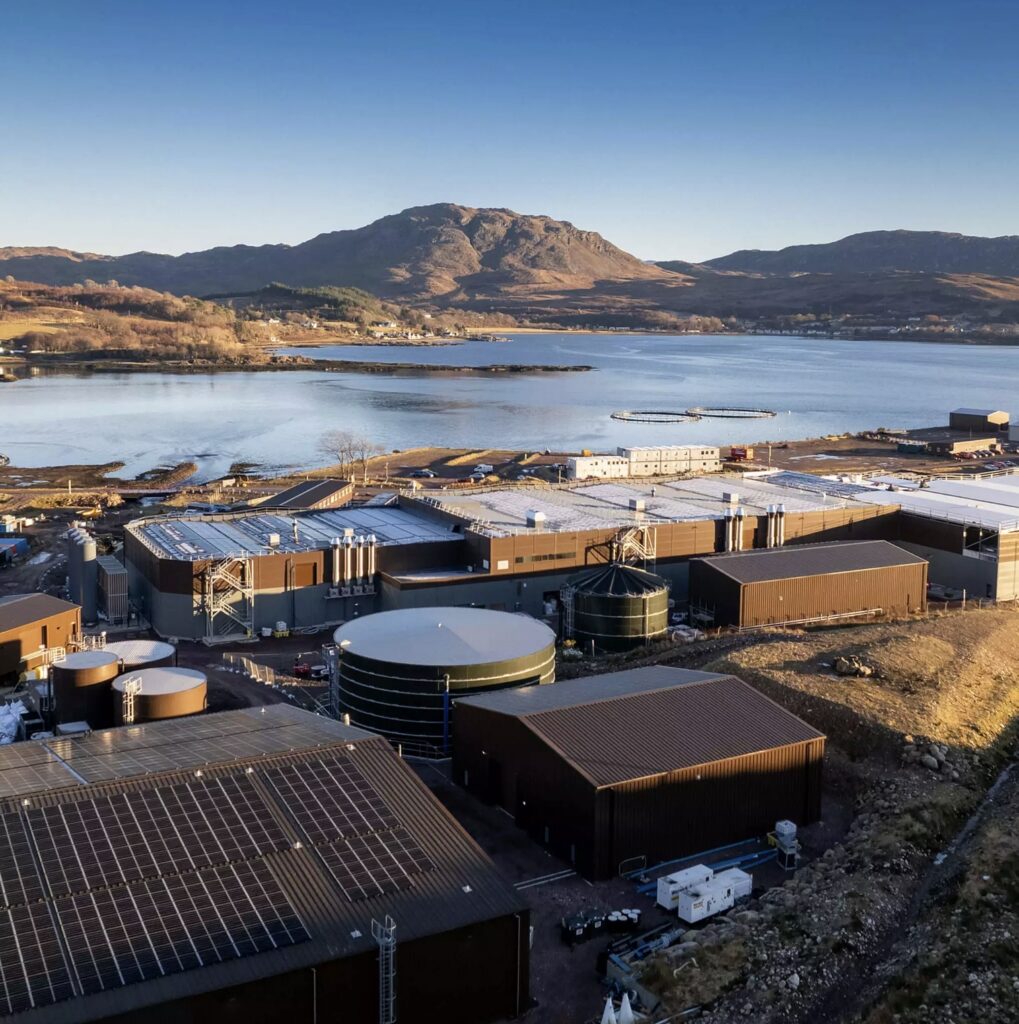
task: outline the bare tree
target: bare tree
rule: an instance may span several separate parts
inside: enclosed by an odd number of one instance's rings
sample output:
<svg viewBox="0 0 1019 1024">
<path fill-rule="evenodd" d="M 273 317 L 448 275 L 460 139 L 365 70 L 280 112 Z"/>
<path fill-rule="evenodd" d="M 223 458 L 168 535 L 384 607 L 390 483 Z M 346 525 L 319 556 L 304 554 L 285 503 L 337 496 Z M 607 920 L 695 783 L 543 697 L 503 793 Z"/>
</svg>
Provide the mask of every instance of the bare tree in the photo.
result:
<svg viewBox="0 0 1019 1024">
<path fill-rule="evenodd" d="M 362 470 L 362 484 L 367 485 L 367 475 L 368 463 L 371 458 L 380 454 L 384 451 L 382 446 L 361 435 L 357 435 L 352 438 L 352 446 L 355 461 L 360 463 Z"/>
<path fill-rule="evenodd" d="M 345 478 L 350 478 L 355 457 L 354 450 L 355 437 L 351 432 L 342 430 L 334 430 L 325 433 L 321 436 L 318 446 L 318 450 L 338 464 L 341 475 Z"/>
</svg>

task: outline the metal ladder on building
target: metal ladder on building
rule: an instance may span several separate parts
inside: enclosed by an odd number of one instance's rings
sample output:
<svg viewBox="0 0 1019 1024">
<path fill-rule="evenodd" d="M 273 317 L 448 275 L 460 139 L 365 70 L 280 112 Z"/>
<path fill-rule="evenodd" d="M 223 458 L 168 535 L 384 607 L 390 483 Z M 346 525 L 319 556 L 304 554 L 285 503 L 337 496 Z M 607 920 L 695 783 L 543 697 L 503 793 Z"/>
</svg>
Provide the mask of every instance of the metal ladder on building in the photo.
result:
<svg viewBox="0 0 1019 1024">
<path fill-rule="evenodd" d="M 136 712 L 136 699 L 142 688 L 142 679 L 139 677 L 134 677 L 125 680 L 123 693 L 122 714 L 123 724 L 134 724 Z"/>
<path fill-rule="evenodd" d="M 619 531 L 612 542 L 613 560 L 624 563 L 641 561 L 645 569 L 654 570 L 656 559 L 656 531 L 654 527 L 649 526 L 628 527 Z"/>
<path fill-rule="evenodd" d="M 395 1024 L 396 1019 L 395 958 L 396 951 L 395 920 L 387 914 L 382 922 L 372 919 L 372 933 L 379 949 L 379 1024 Z"/>
<path fill-rule="evenodd" d="M 574 610 L 575 588 L 570 585 L 564 585 L 560 592 L 560 597 L 562 605 L 562 630 L 564 639 L 572 639 L 574 634 Z"/>
</svg>

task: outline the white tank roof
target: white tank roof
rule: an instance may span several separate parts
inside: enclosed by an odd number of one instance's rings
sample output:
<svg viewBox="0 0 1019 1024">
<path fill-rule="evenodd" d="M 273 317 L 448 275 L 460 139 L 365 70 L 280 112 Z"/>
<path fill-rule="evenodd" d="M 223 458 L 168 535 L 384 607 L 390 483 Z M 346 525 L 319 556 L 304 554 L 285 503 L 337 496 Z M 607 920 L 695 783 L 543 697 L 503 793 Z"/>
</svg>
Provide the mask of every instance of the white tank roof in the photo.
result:
<svg viewBox="0 0 1019 1024">
<path fill-rule="evenodd" d="M 126 663 L 138 665 L 152 661 L 161 660 L 174 655 L 175 647 L 171 644 L 160 641 L 141 639 L 120 641 L 105 644 L 105 650 L 114 653 L 118 658 Z"/>
<path fill-rule="evenodd" d="M 115 655 L 104 650 L 89 650 L 71 653 L 61 662 L 54 663 L 55 668 L 70 670 L 76 670 L 98 668 L 112 663 L 118 660 Z"/>
<path fill-rule="evenodd" d="M 184 691 L 205 685 L 207 681 L 205 674 L 197 670 L 164 666 L 125 673 L 113 680 L 113 689 L 123 693 L 127 680 L 140 679 L 142 684 L 141 694 L 145 695 L 166 694 Z"/>
<path fill-rule="evenodd" d="M 555 644 L 555 634 L 546 625 L 526 615 L 476 608 L 441 607 L 407 609 L 371 614 L 344 624 L 335 631 L 334 640 L 342 649 L 358 656 L 395 664 L 449 666 L 495 663 L 535 654 Z"/>
</svg>

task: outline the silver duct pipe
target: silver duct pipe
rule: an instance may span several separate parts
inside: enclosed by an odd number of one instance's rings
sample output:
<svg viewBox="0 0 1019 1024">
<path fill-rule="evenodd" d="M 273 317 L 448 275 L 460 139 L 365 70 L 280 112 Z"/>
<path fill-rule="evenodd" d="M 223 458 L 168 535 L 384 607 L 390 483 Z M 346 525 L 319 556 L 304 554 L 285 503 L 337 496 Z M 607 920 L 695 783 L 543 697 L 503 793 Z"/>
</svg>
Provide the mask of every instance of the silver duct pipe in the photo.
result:
<svg viewBox="0 0 1019 1024">
<path fill-rule="evenodd" d="M 745 510 L 741 507 L 736 510 L 734 521 L 734 550 L 741 551 L 744 549 L 744 533 L 743 529 L 745 514 Z"/>
<path fill-rule="evenodd" d="M 331 553 L 332 557 L 331 568 L 331 581 L 334 586 L 340 585 L 341 577 L 341 547 L 342 543 L 339 537 L 335 537 L 331 542 Z"/>
<path fill-rule="evenodd" d="M 374 579 L 377 569 L 377 536 L 373 534 L 368 537 L 367 572 L 369 579 Z"/>
<path fill-rule="evenodd" d="M 364 571 L 364 550 L 365 538 L 363 535 L 356 538 L 356 580 L 359 584 L 363 582 L 365 574 Z"/>
<path fill-rule="evenodd" d="M 784 532 L 785 507 L 783 503 L 776 506 L 776 546 L 784 546 L 785 539 Z"/>
<path fill-rule="evenodd" d="M 352 552 L 353 538 L 347 535 L 343 540 L 343 581 L 345 585 L 351 582 L 353 574 L 352 569 Z"/>
</svg>

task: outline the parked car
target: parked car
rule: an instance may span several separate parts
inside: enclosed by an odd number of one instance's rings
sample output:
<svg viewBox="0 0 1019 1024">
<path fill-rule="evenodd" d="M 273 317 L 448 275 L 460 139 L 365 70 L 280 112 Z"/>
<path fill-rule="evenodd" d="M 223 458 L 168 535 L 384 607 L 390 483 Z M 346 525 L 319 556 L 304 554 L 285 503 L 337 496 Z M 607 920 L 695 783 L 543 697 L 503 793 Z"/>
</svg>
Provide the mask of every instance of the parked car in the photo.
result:
<svg viewBox="0 0 1019 1024">
<path fill-rule="evenodd" d="M 411 478 L 435 478 L 438 474 L 430 469 L 419 469 L 414 471 L 410 474 Z"/>
</svg>

